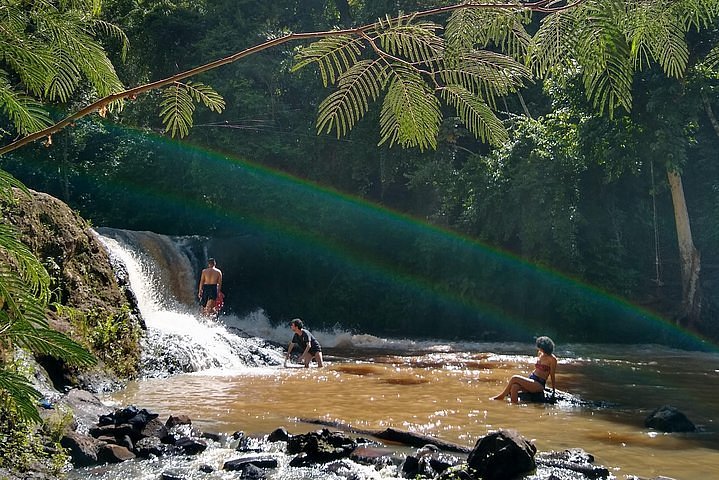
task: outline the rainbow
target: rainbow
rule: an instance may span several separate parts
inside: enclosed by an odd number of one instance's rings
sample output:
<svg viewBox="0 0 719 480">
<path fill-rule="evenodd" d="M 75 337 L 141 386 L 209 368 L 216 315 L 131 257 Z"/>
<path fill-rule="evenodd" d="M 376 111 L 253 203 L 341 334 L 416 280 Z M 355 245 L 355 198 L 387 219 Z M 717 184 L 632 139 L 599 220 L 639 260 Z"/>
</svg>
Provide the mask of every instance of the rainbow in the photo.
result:
<svg viewBox="0 0 719 480">
<path fill-rule="evenodd" d="M 229 208 L 218 199 L 191 198 L 175 191 L 160 191 L 150 187 L 143 173 L 105 186 L 129 197 L 139 207 L 160 202 L 167 215 L 196 215 L 210 222 L 230 222 L 229 227 L 278 238 L 307 255 L 322 256 L 339 268 L 353 271 L 387 288 L 397 289 L 421 298 L 428 298 L 470 319 L 481 318 L 483 324 L 521 336 L 543 334 L 542 325 L 531 322 L 525 312 L 515 312 L 506 307 L 507 302 L 496 302 L 477 292 L 483 289 L 481 282 L 458 287 L 440 283 L 426 272 L 419 272 L 397 258 L 402 255 L 385 255 L 386 250 L 373 245 L 372 238 L 343 238 L 328 231 L 314 228 L 309 215 L 321 205 L 325 213 L 330 205 L 334 215 L 330 223 L 338 230 L 377 232 L 397 245 L 417 241 L 434 246 L 427 257 L 447 270 L 466 267 L 463 263 L 473 264 L 482 269 L 489 265 L 487 275 L 511 271 L 512 278 L 525 282 L 530 290 L 536 285 L 575 298 L 580 310 L 589 314 L 601 310 L 606 319 L 617 318 L 608 328 L 643 329 L 660 332 L 664 341 L 681 347 L 715 350 L 716 345 L 645 308 L 632 304 L 625 299 L 582 282 L 578 279 L 546 267 L 529 263 L 509 252 L 492 247 L 467 236 L 310 181 L 236 157 L 145 132 L 129 131 L 146 141 L 148 137 L 162 155 L 180 161 L 199 162 L 205 172 L 221 171 L 223 176 L 232 176 L 238 185 L 268 193 L 276 204 L 257 209 L 237 207 Z M 128 129 L 107 125 L 108 129 L 127 134 Z M 548 327 L 549 333 L 556 334 L 559 327 Z M 212 178 L 204 180 L 211 191 Z M 575 325 L 566 328 L 581 328 L 582 319 Z"/>
</svg>

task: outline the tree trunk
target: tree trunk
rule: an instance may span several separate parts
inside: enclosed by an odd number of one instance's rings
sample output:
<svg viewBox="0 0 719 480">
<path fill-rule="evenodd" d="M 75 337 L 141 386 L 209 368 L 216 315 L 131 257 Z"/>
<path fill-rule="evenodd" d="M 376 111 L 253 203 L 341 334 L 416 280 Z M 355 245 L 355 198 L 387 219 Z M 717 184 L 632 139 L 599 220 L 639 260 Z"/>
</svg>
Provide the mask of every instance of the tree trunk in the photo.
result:
<svg viewBox="0 0 719 480">
<path fill-rule="evenodd" d="M 681 177 L 679 173 L 668 169 L 667 173 L 672 197 L 680 258 L 682 286 L 682 312 L 678 322 L 685 321 L 688 327 L 696 328 L 700 322 L 701 304 L 701 296 L 699 280 L 699 275 L 701 266 L 700 255 L 693 242 L 688 212 L 685 199 Z"/>
</svg>

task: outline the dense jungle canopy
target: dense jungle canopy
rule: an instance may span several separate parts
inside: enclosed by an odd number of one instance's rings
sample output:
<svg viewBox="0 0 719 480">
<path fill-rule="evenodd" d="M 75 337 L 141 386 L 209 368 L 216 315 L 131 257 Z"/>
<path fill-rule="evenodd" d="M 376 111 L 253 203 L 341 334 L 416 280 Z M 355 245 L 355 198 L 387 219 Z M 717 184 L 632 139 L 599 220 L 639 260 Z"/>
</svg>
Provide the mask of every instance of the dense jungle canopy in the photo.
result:
<svg viewBox="0 0 719 480">
<path fill-rule="evenodd" d="M 0 0 L 0 10 L 34 12 L 0 25 L 49 48 L 32 54 L 9 40 L 0 47 L 2 146 L 69 116 L 100 98 L 166 78 L 295 32 L 329 32 L 377 24 L 373 30 L 354 31 L 353 41 L 330 35 L 281 43 L 184 80 L 129 96 L 73 121 L 65 128 L 0 156 L 0 166 L 31 188 L 55 195 L 98 226 L 233 239 L 232 246 L 248 255 L 226 280 L 232 307 L 238 314 L 262 307 L 276 322 L 299 316 L 318 326 L 336 325 L 384 334 L 506 339 L 528 331 L 552 335 L 563 341 L 673 341 L 670 325 L 676 324 L 716 339 L 719 298 L 719 215 L 719 122 L 714 46 L 718 43 L 718 0 L 650 1 L 618 0 L 490 2 L 503 8 L 466 8 L 391 21 L 403 12 L 426 12 L 459 2 L 426 1 L 278 0 L 270 2 L 227 0 L 116 0 L 73 2 Z M 22 124 L 23 105 L 44 111 L 36 123 Z M 50 75 L 21 67 L 22 61 L 41 64 L 46 53 Z M 64 52 L 62 31 L 86 48 Z M 223 268 L 223 252 L 210 252 Z M 337 107 L 341 94 L 355 99 Z M 551 43 L 552 33 L 565 42 Z"/>
</svg>

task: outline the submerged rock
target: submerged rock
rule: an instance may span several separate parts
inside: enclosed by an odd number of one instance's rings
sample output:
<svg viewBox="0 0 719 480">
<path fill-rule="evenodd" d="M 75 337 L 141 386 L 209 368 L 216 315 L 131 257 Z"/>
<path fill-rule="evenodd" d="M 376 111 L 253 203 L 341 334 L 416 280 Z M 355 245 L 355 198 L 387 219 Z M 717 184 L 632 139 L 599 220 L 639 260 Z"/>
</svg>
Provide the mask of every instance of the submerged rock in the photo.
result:
<svg viewBox="0 0 719 480">
<path fill-rule="evenodd" d="M 645 420 L 645 426 L 651 428 L 664 432 L 696 432 L 696 427 L 686 416 L 686 415 L 674 407 L 666 405 L 653 410 Z"/>
</svg>

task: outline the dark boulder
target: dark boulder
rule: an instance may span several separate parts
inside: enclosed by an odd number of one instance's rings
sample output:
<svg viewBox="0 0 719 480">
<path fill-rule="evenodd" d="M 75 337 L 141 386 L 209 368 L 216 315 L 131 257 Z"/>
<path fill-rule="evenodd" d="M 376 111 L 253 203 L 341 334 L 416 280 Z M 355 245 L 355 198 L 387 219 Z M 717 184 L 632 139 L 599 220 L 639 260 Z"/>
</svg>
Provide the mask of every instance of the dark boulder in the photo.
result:
<svg viewBox="0 0 719 480">
<path fill-rule="evenodd" d="M 125 447 L 113 444 L 106 444 L 101 446 L 98 452 L 97 458 L 99 463 L 118 463 L 136 458 L 136 455 Z"/>
<path fill-rule="evenodd" d="M 652 428 L 664 432 L 696 432 L 696 426 L 680 411 L 676 408 L 671 406 L 665 405 L 654 410 L 645 418 L 645 427 Z"/>
<path fill-rule="evenodd" d="M 269 442 L 286 441 L 289 439 L 290 435 L 285 428 L 280 427 L 276 429 L 268 435 L 267 439 Z"/>
<path fill-rule="evenodd" d="M 407 478 L 412 478 L 423 477 L 434 478 L 445 471 L 449 468 L 461 464 L 462 460 L 456 456 L 440 452 L 436 446 L 429 444 L 418 450 L 414 455 L 407 456 L 401 467 L 402 475 Z"/>
<path fill-rule="evenodd" d="M 246 457 L 225 462 L 223 466 L 223 470 L 230 471 L 244 471 L 251 466 L 262 469 L 276 468 L 278 464 L 277 458 L 257 456 L 253 456 L 251 457 Z"/>
<path fill-rule="evenodd" d="M 61 439 L 60 443 L 62 447 L 68 450 L 73 465 L 77 467 L 83 467 L 97 464 L 98 460 L 98 453 L 99 449 L 104 443 L 99 441 L 93 437 L 75 432 L 67 432 Z"/>
<path fill-rule="evenodd" d="M 395 456 L 395 450 L 387 447 L 371 445 L 363 445 L 358 447 L 350 454 L 350 459 L 358 463 L 366 465 L 373 465 L 378 468 L 380 468 L 394 464 L 399 465 L 403 461 Z"/>
<path fill-rule="evenodd" d="M 333 432 L 327 429 L 323 429 L 316 432 L 312 432 L 302 435 L 295 435 L 289 438 L 287 448 L 287 454 L 298 454 L 290 463 L 291 466 L 305 466 L 320 463 L 326 463 L 343 458 L 348 458 L 358 445 L 356 441 L 347 435 L 340 432 Z"/>
<path fill-rule="evenodd" d="M 483 480 L 506 480 L 532 471 L 536 469 L 535 457 L 536 447 L 517 432 L 512 430 L 500 430 L 479 439 L 476 443 L 468 458 L 468 464 Z"/>
<path fill-rule="evenodd" d="M 207 449 L 208 445 L 205 441 L 197 438 L 187 437 L 182 437 L 175 442 L 175 446 L 179 448 L 182 452 L 188 455 L 195 455 L 201 453 Z"/>
</svg>

